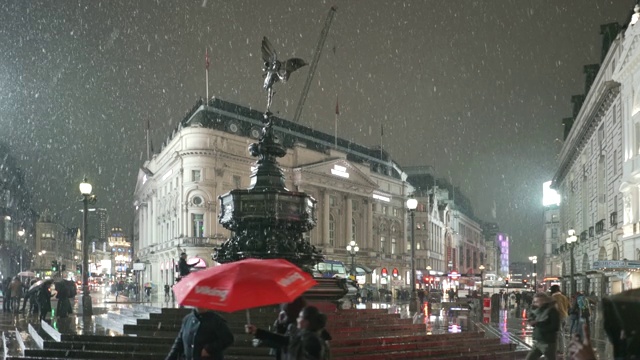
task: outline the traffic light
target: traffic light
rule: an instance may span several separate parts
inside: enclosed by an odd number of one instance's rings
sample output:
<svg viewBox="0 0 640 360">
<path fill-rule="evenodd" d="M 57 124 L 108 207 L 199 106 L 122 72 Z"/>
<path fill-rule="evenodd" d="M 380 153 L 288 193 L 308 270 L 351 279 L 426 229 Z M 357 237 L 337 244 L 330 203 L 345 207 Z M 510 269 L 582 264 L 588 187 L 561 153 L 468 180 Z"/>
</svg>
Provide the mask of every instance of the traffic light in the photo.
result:
<svg viewBox="0 0 640 360">
<path fill-rule="evenodd" d="M 56 272 L 57 270 L 58 272 L 58 265 L 57 260 L 53 260 L 52 262 L 51 260 L 51 267 L 52 271 Z"/>
<path fill-rule="evenodd" d="M 77 274 L 81 274 L 82 272 L 82 266 L 81 264 L 77 264 L 76 266 L 76 270 Z"/>
</svg>

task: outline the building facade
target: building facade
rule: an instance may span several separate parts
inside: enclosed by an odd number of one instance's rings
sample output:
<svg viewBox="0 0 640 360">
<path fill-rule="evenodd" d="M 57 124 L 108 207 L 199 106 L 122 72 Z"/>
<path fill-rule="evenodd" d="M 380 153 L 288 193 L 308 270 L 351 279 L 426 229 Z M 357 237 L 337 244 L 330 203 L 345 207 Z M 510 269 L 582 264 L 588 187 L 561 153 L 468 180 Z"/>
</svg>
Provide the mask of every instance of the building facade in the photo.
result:
<svg viewBox="0 0 640 360">
<path fill-rule="evenodd" d="M 619 39 L 621 43 L 620 49 L 616 51 L 617 59 L 614 73 L 613 80 L 620 84 L 620 100 L 616 104 L 616 118 L 622 123 L 623 147 L 621 151 L 622 163 L 621 169 L 622 177 L 619 188 L 622 199 L 621 203 L 617 203 L 614 209 L 617 225 L 622 224 L 622 235 L 617 237 L 616 244 L 604 249 L 607 253 L 607 259 L 612 261 L 600 264 L 619 272 L 621 283 L 614 290 L 623 290 L 640 287 L 640 228 L 640 84 L 640 49 L 637 45 L 640 41 L 640 25 L 638 21 L 640 14 L 636 12 L 626 30 Z"/>
<path fill-rule="evenodd" d="M 574 96 L 574 117 L 564 124 L 569 124 L 559 159 L 559 164 L 554 177 L 552 187 L 558 191 L 562 199 L 559 209 L 560 215 L 560 233 L 558 241 L 559 246 L 553 253 L 558 258 L 562 276 L 563 288 L 568 294 L 571 288 L 571 273 L 577 291 L 594 292 L 600 295 L 616 293 L 621 290 L 621 278 L 606 265 L 606 261 L 619 259 L 622 236 L 622 217 L 617 215 L 623 204 L 622 197 L 619 192 L 623 172 L 622 167 L 623 151 L 620 86 L 613 78 L 616 67 L 620 64 L 621 42 L 619 36 L 612 41 L 606 36 L 620 28 L 616 23 L 602 26 L 605 50 L 602 65 L 585 65 L 585 96 Z M 570 245 L 566 242 L 570 228 L 575 231 L 578 241 Z M 574 256 L 571 260 L 571 246 Z"/>
<path fill-rule="evenodd" d="M 187 252 L 189 263 L 197 261 L 211 267 L 213 250 L 230 235 L 218 222 L 219 206 L 217 197 L 235 188 L 247 188 L 253 160 L 246 149 L 260 137 L 262 113 L 216 99 L 205 105 L 199 102 L 187 115 L 163 145 L 162 150 L 145 163 L 139 173 L 134 196 L 136 211 L 133 246 L 136 250 L 136 262 L 145 263 L 142 280 L 169 284 L 175 281 L 175 266 L 181 252 Z M 365 282 L 380 286 L 395 287 L 408 285 L 409 257 L 409 242 L 406 229 L 408 218 L 405 201 L 413 189 L 406 180 L 406 174 L 380 149 L 371 149 L 315 131 L 306 127 L 276 118 L 274 122 L 275 133 L 287 150 L 286 156 L 279 161 L 288 189 L 306 192 L 317 200 L 317 226 L 304 236 L 329 259 L 350 262 L 345 246 L 352 240 L 358 242 L 359 250 L 355 259 L 357 263 L 373 270 Z M 395 268 L 399 276 L 393 279 L 382 275 L 384 268 L 389 275 Z"/>
</svg>

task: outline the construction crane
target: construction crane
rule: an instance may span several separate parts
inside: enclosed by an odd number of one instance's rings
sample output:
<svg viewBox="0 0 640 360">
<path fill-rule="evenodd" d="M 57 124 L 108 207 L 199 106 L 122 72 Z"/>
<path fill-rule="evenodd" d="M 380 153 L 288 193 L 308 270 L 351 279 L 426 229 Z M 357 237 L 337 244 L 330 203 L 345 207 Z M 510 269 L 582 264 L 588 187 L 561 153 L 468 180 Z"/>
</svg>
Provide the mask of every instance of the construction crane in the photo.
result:
<svg viewBox="0 0 640 360">
<path fill-rule="evenodd" d="M 314 56 L 310 65 L 308 76 L 304 85 L 293 119 L 293 123 L 298 123 L 313 79 L 328 33 L 337 9 L 335 6 L 332 6 L 325 20 L 324 26 L 321 32 L 315 51 Z"/>
</svg>

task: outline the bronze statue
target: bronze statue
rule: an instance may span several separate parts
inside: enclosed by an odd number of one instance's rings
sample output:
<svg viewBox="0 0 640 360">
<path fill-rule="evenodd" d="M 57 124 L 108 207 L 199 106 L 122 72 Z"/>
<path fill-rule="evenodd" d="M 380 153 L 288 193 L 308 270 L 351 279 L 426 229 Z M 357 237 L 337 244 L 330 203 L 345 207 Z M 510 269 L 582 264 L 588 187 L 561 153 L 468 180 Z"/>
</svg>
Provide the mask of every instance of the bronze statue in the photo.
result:
<svg viewBox="0 0 640 360">
<path fill-rule="evenodd" d="M 273 85 L 278 81 L 286 82 L 292 72 L 308 64 L 303 59 L 297 58 L 292 58 L 282 62 L 278 60 L 276 52 L 267 37 L 263 37 L 261 50 L 264 63 L 263 72 L 264 70 L 264 81 L 263 88 L 268 91 L 267 102 L 267 106 L 266 113 L 270 112 L 270 107 L 272 103 L 273 91 Z"/>
</svg>

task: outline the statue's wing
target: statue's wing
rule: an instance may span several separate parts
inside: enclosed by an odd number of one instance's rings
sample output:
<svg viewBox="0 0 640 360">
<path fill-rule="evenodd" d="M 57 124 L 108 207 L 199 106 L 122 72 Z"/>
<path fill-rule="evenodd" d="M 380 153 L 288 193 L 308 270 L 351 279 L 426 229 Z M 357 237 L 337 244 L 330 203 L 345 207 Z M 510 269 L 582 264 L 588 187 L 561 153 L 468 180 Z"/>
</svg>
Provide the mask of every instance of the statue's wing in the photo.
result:
<svg viewBox="0 0 640 360">
<path fill-rule="evenodd" d="M 277 56 L 276 52 L 273 47 L 273 46 L 267 38 L 267 36 L 263 37 L 261 49 L 262 51 L 262 55 L 264 62 L 270 63 L 270 64 L 277 60 Z"/>
<path fill-rule="evenodd" d="M 294 71 L 308 64 L 303 59 L 297 58 L 291 58 L 286 61 L 285 66 L 285 70 L 287 74 L 289 74 Z"/>
</svg>

